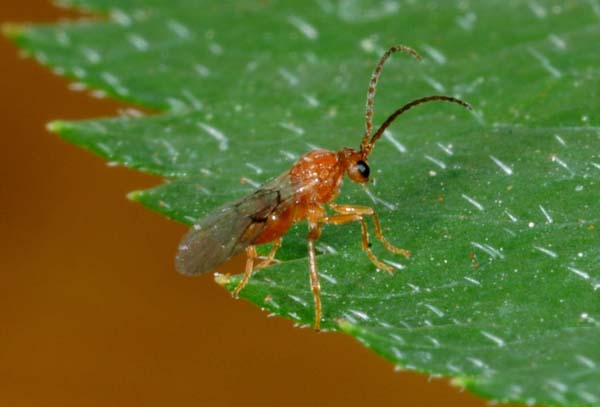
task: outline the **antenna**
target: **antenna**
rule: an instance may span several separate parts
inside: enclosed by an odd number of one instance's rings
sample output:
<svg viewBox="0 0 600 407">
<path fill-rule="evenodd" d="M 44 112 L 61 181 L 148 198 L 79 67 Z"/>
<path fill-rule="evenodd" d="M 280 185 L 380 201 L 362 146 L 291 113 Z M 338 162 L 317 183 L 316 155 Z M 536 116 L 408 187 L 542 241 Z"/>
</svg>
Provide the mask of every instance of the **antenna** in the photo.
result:
<svg viewBox="0 0 600 407">
<path fill-rule="evenodd" d="M 361 150 L 365 156 L 369 154 L 375 143 L 394 120 L 403 113 L 418 105 L 434 101 L 444 101 L 458 104 L 469 110 L 472 110 L 471 105 L 459 99 L 453 97 L 442 95 L 435 95 L 421 98 L 412 101 L 406 104 L 397 110 L 386 119 L 386 120 L 379 128 L 368 142 L 364 144 L 364 138 L 361 146 Z"/>
<path fill-rule="evenodd" d="M 374 109 L 374 100 L 377 82 L 384 64 L 393 53 L 400 51 L 408 54 L 420 62 L 421 56 L 411 48 L 403 45 L 395 45 L 388 49 L 379 60 L 372 74 L 369 85 L 366 103 L 366 123 L 365 134 L 361 143 L 361 150 L 364 150 L 368 146 L 373 126 L 372 121 Z"/>
</svg>

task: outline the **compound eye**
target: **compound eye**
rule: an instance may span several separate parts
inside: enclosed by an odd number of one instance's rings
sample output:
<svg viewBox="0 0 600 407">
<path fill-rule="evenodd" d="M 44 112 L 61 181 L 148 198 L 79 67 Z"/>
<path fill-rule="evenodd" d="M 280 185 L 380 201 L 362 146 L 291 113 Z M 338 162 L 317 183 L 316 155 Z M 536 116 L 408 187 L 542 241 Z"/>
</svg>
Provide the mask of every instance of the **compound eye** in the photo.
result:
<svg viewBox="0 0 600 407">
<path fill-rule="evenodd" d="M 370 169 L 366 162 L 359 160 L 356 165 L 358 171 L 361 175 L 363 177 L 367 180 L 370 174 Z"/>
</svg>

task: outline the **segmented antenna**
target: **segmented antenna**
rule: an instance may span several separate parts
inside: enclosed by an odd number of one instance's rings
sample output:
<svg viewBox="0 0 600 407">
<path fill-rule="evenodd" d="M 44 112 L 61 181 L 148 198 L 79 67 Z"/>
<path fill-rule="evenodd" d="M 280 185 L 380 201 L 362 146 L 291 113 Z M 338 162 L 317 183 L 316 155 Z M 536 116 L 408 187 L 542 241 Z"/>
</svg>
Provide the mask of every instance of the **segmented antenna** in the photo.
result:
<svg viewBox="0 0 600 407">
<path fill-rule="evenodd" d="M 422 60 L 419 54 L 411 48 L 403 45 L 395 45 L 386 51 L 379 61 L 374 70 L 371 77 L 368 90 L 366 104 L 366 127 L 364 136 L 361 143 L 361 150 L 365 150 L 368 146 L 373 126 L 372 120 L 373 116 L 374 97 L 375 97 L 377 82 L 384 64 L 389 57 L 395 52 L 400 51 L 408 54 L 417 60 Z"/>
<path fill-rule="evenodd" d="M 375 133 L 362 149 L 365 156 L 369 154 L 373 147 L 375 142 L 378 140 L 387 128 L 398 116 L 416 106 L 425 103 L 435 101 L 444 101 L 458 104 L 469 110 L 472 110 L 471 105 L 459 99 L 453 97 L 442 95 L 435 95 L 421 98 L 412 101 L 406 104 L 391 114 Z"/>
</svg>

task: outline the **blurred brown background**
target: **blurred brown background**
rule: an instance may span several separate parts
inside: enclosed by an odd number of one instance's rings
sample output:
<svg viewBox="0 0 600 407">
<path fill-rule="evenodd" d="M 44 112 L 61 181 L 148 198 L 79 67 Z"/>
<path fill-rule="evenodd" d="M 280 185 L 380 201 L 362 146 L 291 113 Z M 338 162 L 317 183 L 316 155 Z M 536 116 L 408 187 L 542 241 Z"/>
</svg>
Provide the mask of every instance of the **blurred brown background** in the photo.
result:
<svg viewBox="0 0 600 407">
<path fill-rule="evenodd" d="M 450 387 L 446 382 L 407 372 L 396 373 L 391 365 L 346 336 L 294 328 L 289 321 L 270 317 L 248 303 L 233 299 L 207 275 L 196 279 L 182 278 L 173 269 L 174 250 L 186 229 L 126 200 L 127 191 L 153 186 L 161 180 L 121 168 L 110 168 L 100 159 L 45 132 L 45 123 L 55 118 L 74 119 L 114 115 L 124 105 L 68 90 L 68 82 L 28 59 L 19 58 L 17 49 L 4 38 L 0 39 L 0 112 L 1 118 L 0 209 L 0 406 L 109 406 L 208 405 L 212 406 L 331 405 L 485 406 L 485 401 Z M 1 0 L 0 22 L 48 22 L 77 15 L 54 7 L 44 0 Z M 227 265 L 229 271 L 241 270 L 241 258 Z"/>
</svg>

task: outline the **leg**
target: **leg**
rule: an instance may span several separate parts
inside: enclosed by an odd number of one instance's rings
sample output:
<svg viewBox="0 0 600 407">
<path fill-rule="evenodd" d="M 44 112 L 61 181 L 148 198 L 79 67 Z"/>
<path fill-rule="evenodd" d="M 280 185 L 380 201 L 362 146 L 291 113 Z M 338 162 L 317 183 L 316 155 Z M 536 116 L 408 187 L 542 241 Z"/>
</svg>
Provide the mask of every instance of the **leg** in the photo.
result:
<svg viewBox="0 0 600 407">
<path fill-rule="evenodd" d="M 375 235 L 382 243 L 387 250 L 393 253 L 402 255 L 407 258 L 410 258 L 410 252 L 405 249 L 397 248 L 387 241 L 383 234 L 378 215 L 372 208 L 364 206 L 345 205 L 341 205 L 330 203 L 329 206 L 336 212 L 343 214 L 354 214 L 362 216 L 372 216 L 373 218 L 375 230 Z"/>
<path fill-rule="evenodd" d="M 275 257 L 276 253 L 281 246 L 282 242 L 282 238 L 279 238 L 274 241 L 273 240 L 273 245 L 269 253 L 266 258 L 261 258 L 262 261 L 255 266 L 255 269 L 257 269 L 268 266 L 269 265 L 275 261 Z"/>
<path fill-rule="evenodd" d="M 370 245 L 367 226 L 366 222 L 362 215 L 356 214 L 339 214 L 341 215 L 336 215 L 319 219 L 319 223 L 334 224 L 338 225 L 355 221 L 359 221 L 361 224 L 362 239 L 361 244 L 363 250 L 364 250 L 371 261 L 377 268 L 385 270 L 392 275 L 394 271 L 392 267 L 380 261 L 371 250 Z"/>
<path fill-rule="evenodd" d="M 246 250 L 247 258 L 244 275 L 242 279 L 238 284 L 232 294 L 233 297 L 238 298 L 240 292 L 245 286 L 248 282 L 254 270 L 264 267 L 274 262 L 275 255 L 277 251 L 281 246 L 282 239 L 280 238 L 273 242 L 273 246 L 266 258 L 255 266 L 255 261 L 258 257 L 255 246 L 249 246 Z"/>
<path fill-rule="evenodd" d="M 315 317 L 313 327 L 316 331 L 320 331 L 321 313 L 320 286 L 315 253 L 314 242 L 320 236 L 320 227 L 318 223 L 309 222 L 308 252 L 309 258 L 310 284 L 313 294 L 315 309 Z"/>
<path fill-rule="evenodd" d="M 248 246 L 246 249 L 247 260 L 246 261 L 244 276 L 235 289 L 231 295 L 235 298 L 239 298 L 239 293 L 245 286 L 249 280 L 252 274 L 254 266 L 254 262 L 257 257 L 255 246 Z"/>
</svg>

